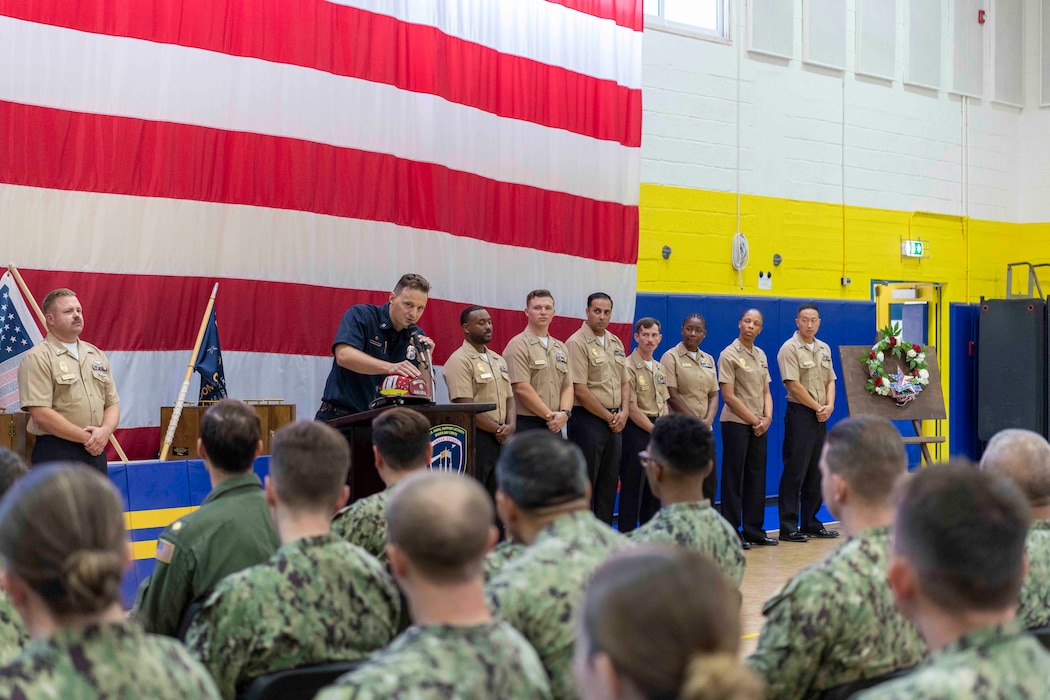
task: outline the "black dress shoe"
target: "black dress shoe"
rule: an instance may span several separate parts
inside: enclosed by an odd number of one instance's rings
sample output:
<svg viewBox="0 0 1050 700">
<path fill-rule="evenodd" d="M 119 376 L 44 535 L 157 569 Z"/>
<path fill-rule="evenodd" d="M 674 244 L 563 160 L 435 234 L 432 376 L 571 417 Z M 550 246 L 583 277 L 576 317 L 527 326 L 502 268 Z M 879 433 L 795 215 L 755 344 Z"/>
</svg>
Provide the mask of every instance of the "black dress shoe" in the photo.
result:
<svg viewBox="0 0 1050 700">
<path fill-rule="evenodd" d="M 822 527 L 818 530 L 814 531 L 801 531 L 806 536 L 816 538 L 839 538 L 839 532 L 834 530 L 830 531 Z"/>
<path fill-rule="evenodd" d="M 797 531 L 785 532 L 781 531 L 779 538 L 781 541 L 798 542 L 805 542 L 809 539 L 806 534 Z"/>
<path fill-rule="evenodd" d="M 745 538 L 745 542 L 747 542 L 753 545 L 764 546 L 778 546 L 778 541 L 772 538 L 766 537 L 759 537 L 757 538 Z"/>
<path fill-rule="evenodd" d="M 751 550 L 753 545 L 749 542 L 742 539 L 741 544 L 743 550 Z"/>
</svg>

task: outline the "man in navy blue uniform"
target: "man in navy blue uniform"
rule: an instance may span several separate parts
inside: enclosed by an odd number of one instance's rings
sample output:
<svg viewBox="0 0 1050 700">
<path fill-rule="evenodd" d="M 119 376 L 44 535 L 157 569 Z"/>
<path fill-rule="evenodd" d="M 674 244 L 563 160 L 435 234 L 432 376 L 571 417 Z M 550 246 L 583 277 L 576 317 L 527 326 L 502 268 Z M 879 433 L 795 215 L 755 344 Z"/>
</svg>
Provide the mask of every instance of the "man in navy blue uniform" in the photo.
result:
<svg viewBox="0 0 1050 700">
<path fill-rule="evenodd" d="M 359 304 L 351 307 L 344 314 L 333 342 L 334 362 L 326 384 L 316 419 L 326 421 L 367 410 L 385 376 L 398 375 L 413 379 L 421 377 L 433 392 L 427 362 L 435 343 L 416 326 L 426 307 L 431 284 L 421 275 L 410 273 L 402 276 L 390 296 L 388 303 L 383 305 Z M 424 347 L 429 349 L 426 359 L 421 351 Z"/>
</svg>

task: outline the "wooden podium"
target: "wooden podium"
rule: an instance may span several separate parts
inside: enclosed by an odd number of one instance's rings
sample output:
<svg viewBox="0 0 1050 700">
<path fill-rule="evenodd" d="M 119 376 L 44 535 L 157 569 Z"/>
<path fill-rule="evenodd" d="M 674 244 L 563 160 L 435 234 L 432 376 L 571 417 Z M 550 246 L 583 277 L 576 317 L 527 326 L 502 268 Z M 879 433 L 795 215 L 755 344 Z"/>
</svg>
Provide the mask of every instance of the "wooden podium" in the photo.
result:
<svg viewBox="0 0 1050 700">
<path fill-rule="evenodd" d="M 914 399 L 902 407 L 898 407 L 894 399 L 887 396 L 875 396 L 869 393 L 865 387 L 868 380 L 867 369 L 858 358 L 866 355 L 873 349 L 869 346 L 840 346 L 840 360 L 850 416 L 872 415 L 890 420 L 910 420 L 916 435 L 912 437 L 904 436 L 903 441 L 905 445 L 918 444 L 926 465 L 933 464 L 928 445 L 947 441 L 944 436 L 927 436 L 922 433 L 922 420 L 943 420 L 947 417 L 941 385 L 941 379 L 934 346 L 929 346 L 925 348 L 929 374 L 929 383 Z M 887 356 L 884 365 L 888 370 L 895 370 L 904 363 L 896 358 Z"/>
<path fill-rule="evenodd" d="M 28 464 L 35 440 L 35 436 L 27 432 L 28 414 L 20 411 L 15 413 L 0 413 L 0 444 L 16 453 Z"/>
<path fill-rule="evenodd" d="M 421 413 L 429 420 L 432 427 L 431 434 L 434 451 L 431 464 L 432 468 L 450 469 L 474 476 L 476 415 L 493 410 L 496 404 L 457 403 L 451 404 L 411 405 L 406 406 Z M 386 487 L 376 471 L 372 449 L 371 428 L 373 419 L 395 406 L 386 406 L 331 420 L 329 424 L 344 434 L 351 446 L 351 461 L 349 479 L 351 502 L 381 491 Z"/>
<path fill-rule="evenodd" d="M 196 449 L 196 444 L 200 434 L 199 430 L 200 420 L 204 413 L 210 406 L 206 405 L 185 405 L 183 409 L 166 460 L 189 460 L 200 459 Z M 261 434 L 263 445 L 262 454 L 266 455 L 270 453 L 270 441 L 275 431 L 284 425 L 296 421 L 296 406 L 292 404 L 260 403 L 248 403 L 258 413 L 261 424 Z M 164 405 L 161 409 L 160 425 L 162 430 L 166 430 L 174 407 Z"/>
</svg>

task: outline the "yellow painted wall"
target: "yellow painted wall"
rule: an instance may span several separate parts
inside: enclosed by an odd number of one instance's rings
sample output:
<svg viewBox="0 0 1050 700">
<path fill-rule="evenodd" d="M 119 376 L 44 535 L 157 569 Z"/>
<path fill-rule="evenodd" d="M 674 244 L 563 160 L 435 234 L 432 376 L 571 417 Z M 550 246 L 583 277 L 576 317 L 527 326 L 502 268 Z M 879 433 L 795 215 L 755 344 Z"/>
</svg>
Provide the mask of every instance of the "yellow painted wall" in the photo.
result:
<svg viewBox="0 0 1050 700">
<path fill-rule="evenodd" d="M 938 350 L 946 402 L 948 397 L 949 304 L 1005 296 L 1007 263 L 1050 261 L 1050 224 L 1019 224 L 978 220 L 923 213 L 857 207 L 747 195 L 740 196 L 740 230 L 749 238 L 750 261 L 742 276 L 743 289 L 731 264 L 732 239 L 737 230 L 737 195 L 730 193 L 645 184 L 641 186 L 638 292 L 798 297 L 822 299 L 871 300 L 871 281 L 882 280 L 941 283 L 942 291 L 940 322 L 942 345 Z M 900 239 L 915 238 L 929 242 L 929 260 L 901 259 Z M 773 291 L 760 291 L 757 286 L 758 271 L 773 271 Z M 1043 274 L 1044 294 L 1050 294 L 1050 270 Z M 660 250 L 666 245 L 673 249 L 669 260 L 662 259 Z M 774 268 L 772 259 L 777 252 L 784 258 L 781 266 Z M 853 279 L 849 287 L 839 284 L 843 276 Z M 947 424 L 936 427 L 938 434 L 947 435 Z"/>
</svg>

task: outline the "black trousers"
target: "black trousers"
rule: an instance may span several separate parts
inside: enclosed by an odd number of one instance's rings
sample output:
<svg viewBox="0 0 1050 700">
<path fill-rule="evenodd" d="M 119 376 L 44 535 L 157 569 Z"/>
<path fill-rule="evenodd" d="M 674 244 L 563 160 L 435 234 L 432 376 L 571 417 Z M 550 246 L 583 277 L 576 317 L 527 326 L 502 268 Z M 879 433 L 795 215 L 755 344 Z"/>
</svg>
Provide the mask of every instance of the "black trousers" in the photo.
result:
<svg viewBox="0 0 1050 700">
<path fill-rule="evenodd" d="M 31 456 L 31 464 L 36 465 L 49 462 L 66 461 L 80 462 L 89 465 L 104 475 L 108 477 L 108 471 L 107 460 L 105 450 L 99 456 L 92 456 L 82 444 L 70 441 L 50 435 L 37 436 Z"/>
<path fill-rule="evenodd" d="M 718 469 L 717 463 L 712 466 L 710 474 L 703 480 L 702 486 L 704 499 L 709 500 L 713 506 L 717 500 L 718 488 Z"/>
<path fill-rule="evenodd" d="M 821 480 L 819 461 L 826 434 L 826 423 L 817 420 L 815 411 L 798 403 L 788 402 L 784 420 L 783 462 L 784 467 L 779 486 L 778 506 L 781 532 L 789 532 L 797 530 L 818 531 L 823 525 L 816 517 L 822 503 Z"/>
<path fill-rule="evenodd" d="M 723 454 L 722 465 L 721 514 L 737 530 L 742 529 L 744 539 L 756 539 L 766 536 L 763 526 L 764 519 L 766 467 L 768 432 L 760 436 L 755 436 L 751 425 L 732 422 L 721 422 Z"/>
<path fill-rule="evenodd" d="M 549 430 L 546 422 L 543 418 L 527 415 L 518 414 L 516 418 L 516 428 L 515 432 L 519 433 L 531 430 Z"/>
<path fill-rule="evenodd" d="M 482 430 L 478 427 L 475 431 L 475 477 L 486 489 L 494 499 L 497 486 L 496 475 L 496 463 L 500 454 L 501 446 L 494 434 Z"/>
<path fill-rule="evenodd" d="M 619 532 L 628 532 L 649 521 L 660 506 L 659 502 L 653 495 L 648 483 L 638 453 L 648 446 L 650 434 L 629 420 L 622 434 L 622 454 L 620 464 L 620 497 L 617 524 Z"/>
<path fill-rule="evenodd" d="M 622 449 L 622 433 L 614 433 L 609 427 L 608 422 L 577 405 L 567 425 L 567 437 L 581 448 L 585 457 L 592 488 L 592 509 L 598 518 L 608 524 L 612 524 L 619 474 L 620 460 Z"/>
</svg>

